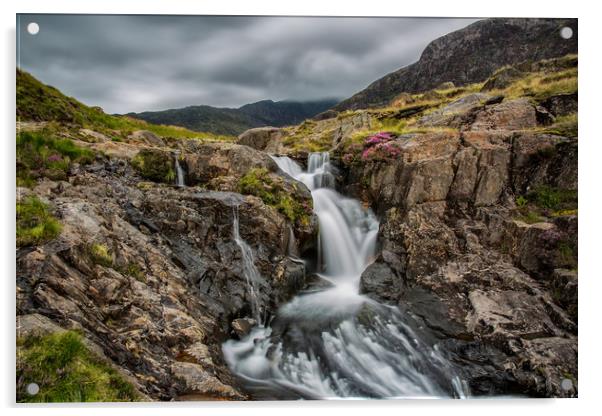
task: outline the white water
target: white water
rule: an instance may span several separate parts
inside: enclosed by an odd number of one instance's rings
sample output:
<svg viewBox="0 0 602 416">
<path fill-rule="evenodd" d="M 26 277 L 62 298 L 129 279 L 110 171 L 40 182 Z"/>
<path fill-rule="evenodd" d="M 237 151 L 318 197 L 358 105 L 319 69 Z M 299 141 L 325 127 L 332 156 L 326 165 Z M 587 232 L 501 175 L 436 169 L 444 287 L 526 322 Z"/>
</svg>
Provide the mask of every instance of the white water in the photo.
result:
<svg viewBox="0 0 602 416">
<path fill-rule="evenodd" d="M 246 242 L 240 237 L 239 222 L 239 216 L 238 207 L 236 204 L 233 208 L 233 239 L 239 248 L 240 250 L 244 276 L 245 276 L 247 287 L 251 301 L 251 308 L 253 317 L 257 322 L 261 322 L 261 311 L 258 298 L 258 292 L 257 285 L 260 280 L 260 274 L 255 265 L 253 252 Z"/>
<path fill-rule="evenodd" d="M 279 309 L 272 326 L 256 326 L 249 335 L 241 340 L 228 340 L 223 346 L 225 359 L 232 370 L 267 398 L 320 398 L 353 397 L 357 398 L 466 397 L 467 389 L 455 374 L 451 366 L 437 350 L 424 343 L 396 309 L 379 304 L 358 293 L 361 274 L 372 261 L 375 252 L 378 223 L 371 211 L 364 209 L 358 201 L 342 196 L 333 189 L 335 180 L 327 153 L 309 155 L 308 171 L 304 172 L 294 161 L 286 157 L 273 157 L 282 171 L 305 184 L 311 191 L 320 229 L 319 237 L 321 277 L 333 284 L 330 288 L 299 295 Z"/>
<path fill-rule="evenodd" d="M 185 187 L 184 172 L 179 162 L 179 154 L 176 153 L 174 158 L 175 162 L 176 180 L 176 185 L 180 187 Z"/>
</svg>

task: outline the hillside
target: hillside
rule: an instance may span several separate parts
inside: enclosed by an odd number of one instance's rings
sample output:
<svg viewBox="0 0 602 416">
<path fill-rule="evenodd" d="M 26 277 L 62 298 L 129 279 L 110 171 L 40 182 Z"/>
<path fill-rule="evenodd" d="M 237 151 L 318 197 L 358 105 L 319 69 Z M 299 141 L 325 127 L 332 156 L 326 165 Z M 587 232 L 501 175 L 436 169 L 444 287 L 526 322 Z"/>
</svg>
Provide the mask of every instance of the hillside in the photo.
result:
<svg viewBox="0 0 602 416">
<path fill-rule="evenodd" d="M 467 27 L 444 36 L 435 40 L 428 45 L 417 62 L 389 74 L 375 81 L 363 90 L 336 105 L 334 109 L 338 111 L 363 108 L 385 106 L 397 95 L 403 92 L 416 93 L 435 88 L 445 82 L 451 82 L 458 86 L 483 81 L 493 74 L 498 68 L 526 61 L 536 61 L 565 55 L 569 53 L 577 53 L 577 19 L 488 19 L 473 23 Z M 565 40 L 559 35 L 560 29 L 566 25 L 573 29 L 574 35 L 571 39 Z"/>
<path fill-rule="evenodd" d="M 16 116 L 18 122 L 57 123 L 80 129 L 91 129 L 103 134 L 116 142 L 125 139 L 134 132 L 142 130 L 149 131 L 159 136 L 190 138 L 201 137 L 212 139 L 229 139 L 215 134 L 189 130 L 183 127 L 148 123 L 144 121 L 125 116 L 118 116 L 106 114 L 100 107 L 90 107 L 71 97 L 66 96 L 56 88 L 44 84 L 27 72 L 17 69 L 16 76 Z"/>
<path fill-rule="evenodd" d="M 331 99 L 301 102 L 291 101 L 277 101 L 265 100 L 243 106 L 239 108 L 220 108 L 203 105 L 160 111 L 153 111 L 137 113 L 129 113 L 128 116 L 158 124 L 168 124 L 182 126 L 195 131 L 206 131 L 218 134 L 237 135 L 250 128 L 265 126 L 273 126 L 278 127 L 297 124 L 304 120 L 324 111 L 336 104 L 337 100 Z"/>
</svg>

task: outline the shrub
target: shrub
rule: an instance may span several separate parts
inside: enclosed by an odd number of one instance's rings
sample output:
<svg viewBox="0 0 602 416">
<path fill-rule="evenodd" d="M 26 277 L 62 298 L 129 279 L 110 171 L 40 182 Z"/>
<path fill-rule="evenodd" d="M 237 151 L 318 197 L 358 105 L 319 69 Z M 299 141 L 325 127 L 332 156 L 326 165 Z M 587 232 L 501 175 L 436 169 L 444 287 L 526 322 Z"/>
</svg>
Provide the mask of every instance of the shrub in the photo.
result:
<svg viewBox="0 0 602 416">
<path fill-rule="evenodd" d="M 51 213 L 49 207 L 34 196 L 22 199 L 24 200 L 16 205 L 16 242 L 18 247 L 36 245 L 44 243 L 57 237 L 60 233 L 62 229 L 61 225 Z"/>
<path fill-rule="evenodd" d="M 31 336 L 17 341 L 17 402 L 99 402 L 132 401 L 138 400 L 139 396 L 132 385 L 101 359 L 88 350 L 80 335 L 72 330 L 43 336 Z M 32 382 L 38 383 L 40 390 L 36 395 L 29 395 L 26 391 L 26 386 Z"/>
<path fill-rule="evenodd" d="M 64 180 L 72 163 L 89 164 L 94 160 L 94 152 L 88 149 L 77 146 L 73 141 L 55 137 L 53 132 L 49 129 L 36 132 L 22 132 L 17 135 L 16 146 L 17 186 L 32 186 L 37 178 L 44 177 L 54 180 Z"/>
</svg>

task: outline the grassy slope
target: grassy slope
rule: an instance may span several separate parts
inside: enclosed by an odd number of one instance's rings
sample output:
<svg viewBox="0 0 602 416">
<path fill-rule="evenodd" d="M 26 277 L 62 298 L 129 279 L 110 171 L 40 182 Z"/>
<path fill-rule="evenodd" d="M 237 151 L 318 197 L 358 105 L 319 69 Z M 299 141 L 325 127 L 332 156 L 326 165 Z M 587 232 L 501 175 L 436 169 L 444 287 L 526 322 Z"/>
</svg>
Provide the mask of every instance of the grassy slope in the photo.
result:
<svg viewBox="0 0 602 416">
<path fill-rule="evenodd" d="M 55 122 L 65 125 L 70 125 L 87 128 L 104 133 L 108 133 L 114 137 L 125 138 L 135 130 L 147 130 L 163 137 L 186 138 L 195 138 L 199 137 L 217 140 L 232 140 L 232 137 L 218 135 L 210 133 L 194 132 L 182 127 L 152 124 L 144 121 L 125 116 L 115 116 L 104 113 L 100 108 L 87 106 L 73 98 L 65 96 L 57 89 L 42 83 L 28 73 L 17 69 L 17 83 L 16 87 L 17 121 Z"/>
</svg>

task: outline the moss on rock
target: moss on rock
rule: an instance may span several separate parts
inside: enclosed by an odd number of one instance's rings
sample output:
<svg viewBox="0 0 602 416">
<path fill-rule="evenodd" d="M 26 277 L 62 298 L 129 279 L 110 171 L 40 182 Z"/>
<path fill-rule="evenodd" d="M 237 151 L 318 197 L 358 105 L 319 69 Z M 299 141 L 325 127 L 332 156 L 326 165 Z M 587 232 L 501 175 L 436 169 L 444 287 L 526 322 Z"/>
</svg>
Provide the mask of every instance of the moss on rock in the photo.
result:
<svg viewBox="0 0 602 416">
<path fill-rule="evenodd" d="M 173 183 L 175 179 L 175 175 L 173 159 L 171 153 L 156 149 L 143 149 L 132 159 L 131 164 L 143 178 L 158 182 L 169 183 Z"/>
</svg>

